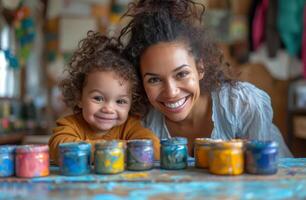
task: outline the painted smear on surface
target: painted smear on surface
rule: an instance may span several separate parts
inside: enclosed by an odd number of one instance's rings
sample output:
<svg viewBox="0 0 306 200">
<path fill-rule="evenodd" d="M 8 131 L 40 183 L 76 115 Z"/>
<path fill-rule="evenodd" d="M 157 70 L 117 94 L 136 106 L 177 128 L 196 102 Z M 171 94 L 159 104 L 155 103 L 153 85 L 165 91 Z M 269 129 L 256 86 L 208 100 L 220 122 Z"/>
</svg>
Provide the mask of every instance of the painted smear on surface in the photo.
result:
<svg viewBox="0 0 306 200">
<path fill-rule="evenodd" d="M 133 199 L 131 200 L 144 199 L 161 198 L 176 199 L 180 198 L 185 199 L 212 199 L 266 199 L 267 197 L 270 199 L 306 199 L 306 194 L 305 190 L 306 186 L 306 180 L 301 180 L 297 181 L 293 180 L 280 180 L 276 181 L 268 181 L 264 182 L 260 181 L 242 182 L 210 182 L 170 183 L 115 183 L 113 182 L 101 184 L 94 183 L 86 184 L 79 183 L 51 184 L 29 184 L 21 183 L 17 184 L 7 183 L 0 183 L 0 199 L 4 199 L 8 198 L 13 199 L 38 199 L 43 197 L 45 199 L 115 199 Z"/>
<path fill-rule="evenodd" d="M 129 174 L 124 174 L 120 175 L 123 179 L 128 180 L 138 179 L 143 178 L 148 178 L 149 176 L 149 174 L 147 173 L 131 173 Z"/>
<path fill-rule="evenodd" d="M 172 199 L 265 199 L 306 199 L 306 175 L 301 173 L 306 167 L 306 159 L 285 159 L 286 162 L 282 159 L 281 161 L 285 168 L 280 166 L 280 172 L 272 176 L 265 176 L 243 175 L 238 177 L 226 176 L 216 176 L 215 180 L 208 180 L 214 175 L 209 175 L 207 171 L 194 168 L 188 168 L 185 170 L 163 170 L 157 169 L 150 171 L 136 173 L 127 171 L 122 174 L 112 175 L 97 175 L 93 174 L 84 176 L 70 177 L 58 175 L 54 175 L 49 177 L 43 177 L 27 179 L 28 182 L 8 182 L 0 181 L 0 199 L 40 199 L 44 196 L 44 199 L 119 199 L 117 200 L 126 199 L 153 199 L 157 198 Z M 297 170 L 296 175 L 292 177 L 287 175 L 282 175 L 284 171 Z M 52 166 L 51 170 L 59 170 Z M 203 177 L 200 182 L 199 177 Z M 285 163 L 292 162 L 293 164 Z"/>
<path fill-rule="evenodd" d="M 279 159 L 279 167 L 283 168 L 298 167 L 306 167 L 306 158 L 300 158 L 296 159 L 292 158 L 283 158 Z"/>
</svg>

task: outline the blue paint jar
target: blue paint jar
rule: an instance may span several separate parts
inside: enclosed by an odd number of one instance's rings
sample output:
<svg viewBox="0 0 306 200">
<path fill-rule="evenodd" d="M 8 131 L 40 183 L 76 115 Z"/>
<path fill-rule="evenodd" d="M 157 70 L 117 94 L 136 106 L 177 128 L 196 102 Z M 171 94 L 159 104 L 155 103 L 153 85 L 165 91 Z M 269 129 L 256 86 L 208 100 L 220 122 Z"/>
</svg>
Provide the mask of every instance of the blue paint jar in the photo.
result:
<svg viewBox="0 0 306 200">
<path fill-rule="evenodd" d="M 73 176 L 77 176 L 82 175 L 89 174 L 91 169 L 91 144 L 83 142 L 78 142 L 74 143 L 63 143 L 59 145 L 60 154 L 59 156 L 60 172 L 62 175 Z"/>
<path fill-rule="evenodd" d="M 153 144 L 152 140 L 144 139 L 139 139 L 135 140 L 129 140 L 127 143 L 127 169 L 130 170 L 147 170 L 152 169 L 154 160 L 154 155 Z"/>
<path fill-rule="evenodd" d="M 0 177 L 6 177 L 13 176 L 15 173 L 15 152 L 16 146 L 14 145 L 3 145 L 1 146 L 0 147 Z"/>
<path fill-rule="evenodd" d="M 163 140 L 161 140 L 160 160 L 160 164 L 161 168 L 165 169 L 174 170 L 181 169 L 185 169 L 188 165 L 187 160 L 188 154 L 187 139 L 183 137 L 174 137 L 169 139 Z"/>
<path fill-rule="evenodd" d="M 278 147 L 279 147 L 277 143 L 273 141 L 265 141 L 253 140 L 255 141 L 251 141 L 247 142 L 246 147 L 246 169 L 248 173 L 255 174 L 274 174 L 277 172 L 278 166 Z"/>
</svg>

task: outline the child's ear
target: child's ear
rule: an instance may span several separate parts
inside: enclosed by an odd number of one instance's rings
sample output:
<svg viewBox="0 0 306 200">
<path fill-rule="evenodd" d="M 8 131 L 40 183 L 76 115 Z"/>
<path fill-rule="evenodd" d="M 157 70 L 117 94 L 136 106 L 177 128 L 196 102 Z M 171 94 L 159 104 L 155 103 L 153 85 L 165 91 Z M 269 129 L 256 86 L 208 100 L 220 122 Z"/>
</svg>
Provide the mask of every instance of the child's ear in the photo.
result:
<svg viewBox="0 0 306 200">
<path fill-rule="evenodd" d="M 199 80 L 203 79 L 204 75 L 204 64 L 202 58 L 199 62 L 198 60 L 197 66 L 197 70 L 199 74 Z"/>
</svg>

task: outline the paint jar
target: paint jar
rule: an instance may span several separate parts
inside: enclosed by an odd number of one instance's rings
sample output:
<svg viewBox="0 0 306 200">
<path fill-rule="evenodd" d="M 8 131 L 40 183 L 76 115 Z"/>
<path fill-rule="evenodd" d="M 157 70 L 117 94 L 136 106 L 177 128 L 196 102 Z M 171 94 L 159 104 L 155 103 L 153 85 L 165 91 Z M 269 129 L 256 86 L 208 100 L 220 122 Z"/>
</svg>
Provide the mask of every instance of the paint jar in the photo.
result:
<svg viewBox="0 0 306 200">
<path fill-rule="evenodd" d="M 278 166 L 278 147 L 279 147 L 277 143 L 273 141 L 263 141 L 256 140 L 252 141 L 249 141 L 246 145 L 246 169 L 248 173 L 255 174 L 274 174 L 277 172 Z"/>
<path fill-rule="evenodd" d="M 161 168 L 166 169 L 172 170 L 183 169 L 187 168 L 188 164 L 187 160 L 188 154 L 187 139 L 183 137 L 174 137 L 169 139 L 163 140 L 161 140 L 161 146 L 160 155 L 161 159 L 160 164 Z"/>
<path fill-rule="evenodd" d="M 221 175 L 238 175 L 244 172 L 244 163 L 243 144 L 244 144 L 242 140 L 231 140 L 229 141 L 220 142 L 212 144 L 211 149 L 209 152 L 209 171 L 214 174 Z"/>
<path fill-rule="evenodd" d="M 144 139 L 139 139 L 135 140 L 129 140 L 127 143 L 127 169 L 130 170 L 147 170 L 152 169 L 154 160 L 154 153 L 153 144 L 152 140 Z"/>
<path fill-rule="evenodd" d="M 48 176 L 49 174 L 49 149 L 48 145 L 22 145 L 16 147 L 16 176 L 21 177 L 29 178 L 36 177 Z"/>
<path fill-rule="evenodd" d="M 204 138 L 196 138 L 194 144 L 194 151 L 195 163 L 195 167 L 200 168 L 208 168 L 209 164 L 209 151 L 211 147 L 211 145 L 217 142 L 221 142 L 223 140 L 218 139 Z"/>
<path fill-rule="evenodd" d="M 94 161 L 95 165 L 95 173 L 100 174 L 114 174 L 119 173 L 124 171 L 125 151 L 125 144 L 123 141 L 117 140 L 112 140 L 110 141 L 102 141 L 98 143 L 96 143 L 95 148 L 95 154 L 94 152 L 95 157 Z"/>
<path fill-rule="evenodd" d="M 74 143 L 63 143 L 59 145 L 59 151 L 60 153 L 59 158 L 59 162 L 60 172 L 62 175 L 71 176 L 77 176 L 82 175 L 89 174 L 91 169 L 91 145 L 90 143 L 82 142 L 76 142 Z"/>
<path fill-rule="evenodd" d="M 16 146 L 14 145 L 3 145 L 1 146 L 0 147 L 0 177 L 6 177 L 13 176 L 15 173 L 15 152 Z"/>
</svg>

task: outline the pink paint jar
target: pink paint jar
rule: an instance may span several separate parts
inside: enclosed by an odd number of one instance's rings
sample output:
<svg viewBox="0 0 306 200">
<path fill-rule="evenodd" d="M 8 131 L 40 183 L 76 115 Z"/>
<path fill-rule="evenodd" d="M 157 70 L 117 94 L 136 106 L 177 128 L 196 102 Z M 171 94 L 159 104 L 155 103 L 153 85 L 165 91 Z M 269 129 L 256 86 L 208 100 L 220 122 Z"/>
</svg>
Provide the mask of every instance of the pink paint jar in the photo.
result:
<svg viewBox="0 0 306 200">
<path fill-rule="evenodd" d="M 16 164 L 16 176 L 21 177 L 30 178 L 35 177 L 48 176 L 49 174 L 49 149 L 48 145 L 20 145 L 22 146 L 17 146 L 16 151 L 16 156 L 15 160 Z"/>
</svg>

